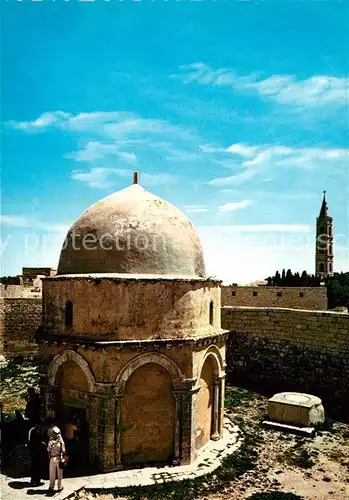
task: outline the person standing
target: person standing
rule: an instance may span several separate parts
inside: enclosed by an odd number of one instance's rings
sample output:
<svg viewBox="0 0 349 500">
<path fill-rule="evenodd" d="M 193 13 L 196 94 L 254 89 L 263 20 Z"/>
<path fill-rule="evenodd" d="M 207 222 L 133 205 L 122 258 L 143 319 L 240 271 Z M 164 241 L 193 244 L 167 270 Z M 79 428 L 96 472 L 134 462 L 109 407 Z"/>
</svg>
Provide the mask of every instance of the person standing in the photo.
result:
<svg viewBox="0 0 349 500">
<path fill-rule="evenodd" d="M 35 423 L 39 421 L 40 417 L 40 406 L 41 406 L 39 394 L 36 391 L 34 387 L 29 387 L 27 390 L 27 402 L 24 415 L 25 419 L 29 421 L 29 425 L 35 425 Z"/>
<path fill-rule="evenodd" d="M 45 444 L 43 440 L 41 422 L 37 422 L 29 431 L 28 436 L 28 447 L 30 451 L 31 465 L 31 486 L 38 486 L 41 484 L 42 466 L 43 451 L 45 446 Z"/>
<path fill-rule="evenodd" d="M 63 490 L 62 483 L 63 471 L 60 467 L 60 462 L 62 458 L 65 453 L 65 445 L 59 428 L 55 426 L 51 429 L 51 433 L 48 444 L 47 448 L 49 459 L 49 475 L 50 479 L 49 488 L 49 492 L 53 492 L 55 484 L 56 478 L 58 479 L 58 492 Z"/>
<path fill-rule="evenodd" d="M 65 426 L 65 430 L 64 434 L 67 451 L 69 458 L 69 466 L 71 471 L 76 465 L 76 450 L 77 438 L 76 434 L 79 430 L 79 423 L 77 418 L 75 414 L 68 420 Z"/>
</svg>

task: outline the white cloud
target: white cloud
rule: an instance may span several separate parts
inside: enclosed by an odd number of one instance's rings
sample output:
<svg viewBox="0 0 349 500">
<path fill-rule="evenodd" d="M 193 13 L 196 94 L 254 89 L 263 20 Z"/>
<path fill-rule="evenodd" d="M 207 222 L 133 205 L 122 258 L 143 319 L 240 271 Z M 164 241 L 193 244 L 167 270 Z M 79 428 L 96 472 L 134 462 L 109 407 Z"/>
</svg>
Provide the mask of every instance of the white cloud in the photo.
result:
<svg viewBox="0 0 349 500">
<path fill-rule="evenodd" d="M 25 215 L 5 215 L 1 214 L 0 219 L 1 225 L 8 227 L 31 227 L 33 223 L 33 220 L 29 217 Z"/>
<path fill-rule="evenodd" d="M 72 115 L 61 111 L 57 111 L 53 112 L 46 112 L 41 115 L 36 119 L 32 121 L 19 121 L 21 122 L 10 121 L 9 125 L 16 129 L 30 132 L 31 131 L 39 131 L 47 129 L 51 127 L 60 127 L 64 124 L 68 122 Z"/>
<path fill-rule="evenodd" d="M 155 174 L 143 173 L 142 171 L 141 178 L 141 182 L 146 186 L 154 186 L 170 184 L 176 183 L 178 180 L 177 176 L 167 173 L 162 173 L 160 172 Z"/>
<path fill-rule="evenodd" d="M 246 170 L 239 174 L 224 177 L 220 177 L 213 179 L 208 183 L 215 186 L 220 186 L 229 184 L 230 185 L 239 185 L 253 178 L 257 173 L 256 171 L 251 169 L 252 170 Z"/>
<path fill-rule="evenodd" d="M 242 200 L 244 201 L 236 202 L 229 202 L 225 204 L 218 207 L 220 213 L 230 212 L 242 209 L 247 207 L 251 205 L 253 202 L 252 200 Z"/>
<path fill-rule="evenodd" d="M 212 179 L 209 184 L 218 186 L 227 185 L 238 185 L 243 183 L 262 173 L 270 173 L 281 168 L 299 168 L 309 170 L 325 166 L 332 166 L 336 164 L 342 165 L 344 159 L 349 158 L 349 149 L 300 148 L 295 148 L 278 145 L 263 145 L 251 146 L 244 144 L 237 143 L 225 148 L 211 148 L 210 152 L 215 159 L 216 163 L 235 171 L 240 169 L 241 171 L 232 175 Z M 221 157 L 224 152 L 225 159 L 216 159 Z M 273 178 L 264 176 L 264 178 L 271 179 Z"/>
<path fill-rule="evenodd" d="M 255 75 L 239 76 L 229 69 L 214 69 L 204 63 L 196 63 L 189 65 L 180 67 L 180 74 L 170 76 L 181 79 L 184 83 L 189 84 L 194 82 L 203 85 L 219 86 L 230 87 L 236 91 L 244 93 L 256 93 L 260 98 L 278 102 L 276 103 L 289 106 L 306 107 L 312 107 L 317 108 L 323 106 L 339 104 L 345 104 L 348 98 L 349 78 L 345 77 L 337 77 L 325 75 L 317 75 L 302 80 L 293 75 L 273 75 L 269 78 L 261 79 Z"/>
<path fill-rule="evenodd" d="M 205 213 L 210 211 L 211 209 L 210 207 L 203 205 L 187 205 L 185 206 L 184 206 L 183 210 L 188 213 Z"/>
<path fill-rule="evenodd" d="M 47 223 L 39 221 L 29 215 L 1 214 L 0 218 L 1 225 L 4 227 L 21 228 L 28 228 L 42 230 L 50 232 L 65 232 L 69 229 L 69 225 L 51 223 Z"/>
<path fill-rule="evenodd" d="M 89 187 L 94 188 L 102 188 L 110 186 L 113 184 L 110 180 L 110 178 L 115 172 L 111 169 L 100 167 L 95 167 L 97 168 L 92 168 L 88 171 L 84 171 L 74 170 L 72 173 L 72 179 L 86 183 Z M 130 171 L 129 173 L 130 177 L 131 175 Z"/>
<path fill-rule="evenodd" d="M 91 162 L 96 160 L 101 159 L 108 155 L 115 156 L 124 161 L 134 164 L 137 162 L 137 158 L 135 154 L 131 152 L 122 151 L 118 144 L 109 144 L 103 143 L 99 141 L 88 141 L 86 145 L 81 149 L 77 151 L 71 153 L 67 153 L 64 157 L 75 160 L 77 162 Z"/>
<path fill-rule="evenodd" d="M 118 111 L 81 113 L 74 115 L 70 113 L 59 111 L 45 112 L 36 119 L 32 121 L 23 121 L 19 122 L 13 121 L 8 122 L 8 125 L 13 128 L 28 132 L 33 131 L 43 132 L 51 128 L 61 129 L 67 131 L 103 136 L 119 140 L 129 139 L 129 143 L 136 139 L 134 135 L 140 136 L 174 134 L 184 140 L 190 140 L 192 137 L 190 132 L 182 127 L 173 125 L 165 120 L 146 118 L 141 117 L 135 113 Z"/>
<path fill-rule="evenodd" d="M 172 124 L 164 120 L 141 117 L 134 113 L 114 111 L 110 112 L 97 112 L 73 114 L 60 111 L 44 113 L 33 121 L 9 122 L 8 125 L 23 132 L 43 132 L 53 129 L 68 132 L 79 140 L 78 150 L 66 153 L 64 157 L 79 163 L 84 162 L 89 163 L 91 167 L 90 171 L 78 170 L 72 170 L 72 179 L 84 181 L 91 187 L 105 187 L 115 184 L 115 176 L 130 165 L 140 164 L 140 169 L 147 171 L 147 163 L 151 163 L 153 169 L 158 161 L 179 163 L 196 161 L 201 153 L 197 145 L 200 141 L 194 133 L 181 126 Z M 172 183 L 176 180 L 176 176 L 169 173 L 160 173 L 156 176 L 146 173 L 142 177 L 149 186 L 160 184 Z"/>
<path fill-rule="evenodd" d="M 100 129 L 100 125 L 106 125 L 111 122 L 126 121 L 134 117 L 133 113 L 111 112 L 98 112 L 73 114 L 61 111 L 55 111 L 51 112 L 45 112 L 33 121 L 19 121 L 21 122 L 10 121 L 9 125 L 16 129 L 19 129 L 25 131 L 43 131 L 52 128 L 57 128 L 66 130 L 81 131 L 95 129 Z"/>
<path fill-rule="evenodd" d="M 237 143 L 235 143 L 224 150 L 230 153 L 236 154 L 242 157 L 246 157 L 248 158 L 254 155 L 257 149 L 257 147 L 253 146 L 249 146 L 245 144 Z"/>
<path fill-rule="evenodd" d="M 95 167 L 97 168 L 92 168 L 88 171 L 81 171 L 75 170 L 72 174 L 72 178 L 78 181 L 85 182 L 90 188 L 102 188 L 115 186 L 118 182 L 118 177 L 126 177 L 131 178 L 132 174 L 132 170 L 125 169 L 109 168 Z M 168 173 L 160 173 L 153 174 L 142 172 L 141 179 L 142 185 L 149 186 L 154 186 L 168 184 L 172 184 L 177 181 L 177 177 Z"/>
</svg>

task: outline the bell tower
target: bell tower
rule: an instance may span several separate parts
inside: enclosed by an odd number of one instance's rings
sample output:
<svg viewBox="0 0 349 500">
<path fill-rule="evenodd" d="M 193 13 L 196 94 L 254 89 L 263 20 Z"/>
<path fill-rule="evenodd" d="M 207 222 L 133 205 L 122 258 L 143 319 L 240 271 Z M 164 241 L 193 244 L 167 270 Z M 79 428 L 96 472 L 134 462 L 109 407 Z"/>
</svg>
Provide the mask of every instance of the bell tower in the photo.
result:
<svg viewBox="0 0 349 500">
<path fill-rule="evenodd" d="M 323 199 L 319 215 L 316 221 L 316 248 L 315 271 L 316 275 L 323 278 L 333 275 L 333 225 L 332 218 L 328 214 L 328 208 L 326 198 L 326 190 L 323 194 Z"/>
</svg>

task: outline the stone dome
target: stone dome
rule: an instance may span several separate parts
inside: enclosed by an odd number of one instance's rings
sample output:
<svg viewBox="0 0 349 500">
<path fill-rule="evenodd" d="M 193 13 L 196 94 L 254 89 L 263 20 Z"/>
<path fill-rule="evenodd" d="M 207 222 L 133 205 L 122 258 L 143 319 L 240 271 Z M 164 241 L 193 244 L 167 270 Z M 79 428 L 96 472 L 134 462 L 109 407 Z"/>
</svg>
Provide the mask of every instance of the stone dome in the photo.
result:
<svg viewBox="0 0 349 500">
<path fill-rule="evenodd" d="M 149 192 L 136 182 L 128 187 L 106 197 L 89 207 L 72 226 L 68 233 L 61 252 L 57 275 L 74 274 L 107 273 L 179 276 L 192 277 L 205 277 L 205 269 L 202 248 L 197 234 L 192 224 L 186 216 L 174 206 Z"/>
</svg>

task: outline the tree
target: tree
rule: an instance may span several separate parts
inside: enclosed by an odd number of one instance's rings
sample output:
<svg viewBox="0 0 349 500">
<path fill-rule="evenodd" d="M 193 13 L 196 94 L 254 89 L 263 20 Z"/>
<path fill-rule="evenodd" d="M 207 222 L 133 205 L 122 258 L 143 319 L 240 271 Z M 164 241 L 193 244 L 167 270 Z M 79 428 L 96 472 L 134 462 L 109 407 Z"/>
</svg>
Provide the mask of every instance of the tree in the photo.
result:
<svg viewBox="0 0 349 500">
<path fill-rule="evenodd" d="M 326 281 L 328 301 L 328 308 L 331 309 L 335 307 L 344 306 L 349 308 L 349 272 L 343 273 L 336 273 L 331 277 L 327 278 Z"/>
<path fill-rule="evenodd" d="M 286 273 L 286 276 L 284 282 L 284 286 L 292 286 L 293 282 L 293 275 L 291 270 L 289 268 Z"/>
<path fill-rule="evenodd" d="M 281 285 L 281 277 L 279 271 L 276 271 L 276 273 L 273 281 L 274 283 L 274 285 L 279 286 Z"/>
<path fill-rule="evenodd" d="M 0 283 L 6 285 L 21 285 L 20 276 L 2 276 L 4 277 L 0 277 Z"/>
<path fill-rule="evenodd" d="M 309 286 L 309 277 L 306 271 L 304 270 L 303 269 L 300 279 L 300 286 Z"/>
</svg>

